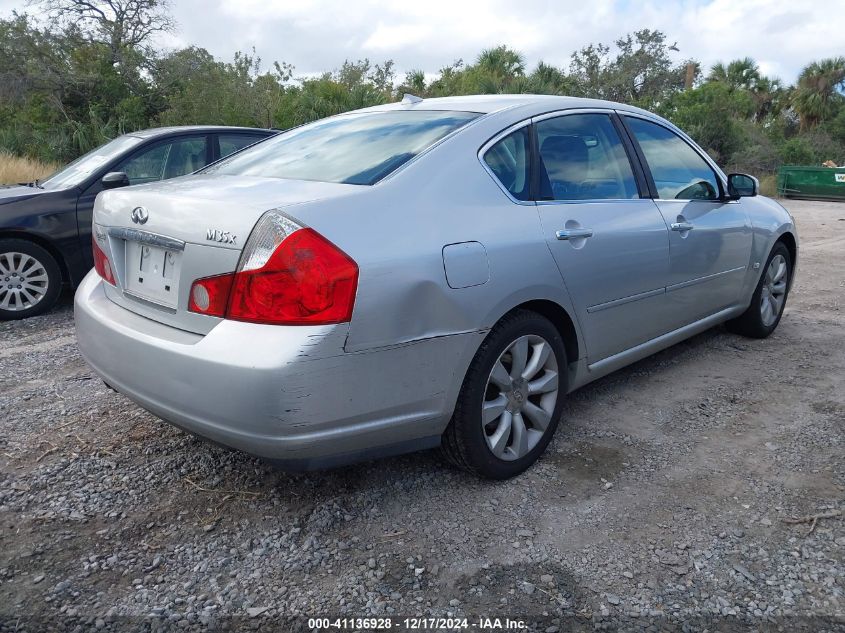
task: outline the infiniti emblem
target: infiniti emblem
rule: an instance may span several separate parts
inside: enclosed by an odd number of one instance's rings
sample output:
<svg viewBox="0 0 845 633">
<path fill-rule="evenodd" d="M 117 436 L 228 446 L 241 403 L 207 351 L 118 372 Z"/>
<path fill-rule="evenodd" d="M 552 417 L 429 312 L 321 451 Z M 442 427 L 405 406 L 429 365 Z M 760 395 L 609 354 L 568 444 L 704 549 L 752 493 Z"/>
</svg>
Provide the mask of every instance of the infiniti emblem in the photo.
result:
<svg viewBox="0 0 845 633">
<path fill-rule="evenodd" d="M 144 224 L 147 222 L 149 215 L 147 210 L 143 207 L 140 206 L 133 209 L 131 213 L 131 218 L 134 223 L 139 224 Z"/>
</svg>

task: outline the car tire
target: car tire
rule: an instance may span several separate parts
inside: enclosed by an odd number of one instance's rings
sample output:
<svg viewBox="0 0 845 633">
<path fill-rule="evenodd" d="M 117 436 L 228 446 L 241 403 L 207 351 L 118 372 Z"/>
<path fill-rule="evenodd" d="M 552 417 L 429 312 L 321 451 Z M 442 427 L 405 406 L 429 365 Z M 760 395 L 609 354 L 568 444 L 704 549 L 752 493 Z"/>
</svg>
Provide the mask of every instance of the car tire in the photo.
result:
<svg viewBox="0 0 845 633">
<path fill-rule="evenodd" d="M 54 306 L 60 294 L 62 285 L 62 277 L 60 268 L 54 257 L 44 248 L 30 241 L 21 239 L 0 239 L 0 320 L 10 320 L 23 319 L 43 313 Z"/>
<path fill-rule="evenodd" d="M 442 438 L 441 449 L 446 459 L 459 468 L 486 478 L 498 480 L 507 479 L 523 472 L 535 462 L 550 442 L 560 419 L 567 388 L 567 359 L 561 335 L 550 321 L 537 313 L 525 310 L 517 310 L 508 314 L 493 327 L 476 353 L 465 376 L 453 415 Z"/>
<path fill-rule="evenodd" d="M 753 338 L 766 338 L 776 329 L 783 314 L 792 280 L 792 259 L 788 248 L 781 242 L 777 242 L 770 253 L 753 295 L 750 306 L 742 315 L 726 323 L 727 329 L 734 333 Z"/>
</svg>

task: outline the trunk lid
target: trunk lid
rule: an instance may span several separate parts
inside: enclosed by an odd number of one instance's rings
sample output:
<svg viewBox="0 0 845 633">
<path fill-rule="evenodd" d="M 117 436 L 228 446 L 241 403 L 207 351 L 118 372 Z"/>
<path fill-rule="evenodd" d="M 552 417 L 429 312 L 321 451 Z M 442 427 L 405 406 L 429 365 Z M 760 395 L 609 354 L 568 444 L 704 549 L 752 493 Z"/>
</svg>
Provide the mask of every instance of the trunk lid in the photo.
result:
<svg viewBox="0 0 845 633">
<path fill-rule="evenodd" d="M 269 209 L 290 207 L 301 203 L 354 194 L 361 190 L 361 186 L 332 183 L 220 175 L 197 175 L 152 184 L 107 191 L 97 197 L 94 213 L 94 233 L 100 247 L 108 257 L 116 277 L 117 288 L 106 284 L 106 293 L 111 300 L 125 308 L 151 319 L 188 331 L 204 334 L 211 330 L 221 319 L 191 312 L 187 309 L 191 284 L 198 278 L 234 271 L 245 243 L 258 219 Z"/>
</svg>

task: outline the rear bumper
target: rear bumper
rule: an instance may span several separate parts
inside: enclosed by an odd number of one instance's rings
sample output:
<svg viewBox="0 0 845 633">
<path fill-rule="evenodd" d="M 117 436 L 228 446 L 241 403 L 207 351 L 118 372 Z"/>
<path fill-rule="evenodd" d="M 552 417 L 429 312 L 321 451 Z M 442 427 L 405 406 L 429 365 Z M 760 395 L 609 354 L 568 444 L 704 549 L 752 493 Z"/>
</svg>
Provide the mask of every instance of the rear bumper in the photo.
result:
<svg viewBox="0 0 845 633">
<path fill-rule="evenodd" d="M 79 286 L 75 299 L 75 317 L 79 349 L 87 362 L 108 384 L 161 418 L 201 437 L 275 461 L 289 469 L 319 468 L 435 446 L 448 421 L 468 361 L 484 334 L 476 333 L 433 338 L 406 345 L 360 353 L 343 352 L 347 326 L 281 327 L 222 321 L 206 335 L 193 334 L 147 319 L 115 304 L 105 296 L 102 280 L 92 271 Z"/>
</svg>

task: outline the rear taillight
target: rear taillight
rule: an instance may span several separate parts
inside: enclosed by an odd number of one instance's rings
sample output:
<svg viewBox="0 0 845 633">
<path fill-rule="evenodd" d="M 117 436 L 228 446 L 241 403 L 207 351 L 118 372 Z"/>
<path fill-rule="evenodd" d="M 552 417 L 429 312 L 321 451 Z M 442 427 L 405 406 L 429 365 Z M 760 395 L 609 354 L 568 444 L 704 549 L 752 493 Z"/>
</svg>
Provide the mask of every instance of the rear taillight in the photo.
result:
<svg viewBox="0 0 845 633">
<path fill-rule="evenodd" d="M 279 324 L 324 324 L 345 322 L 351 318 L 357 284 L 358 268 L 354 261 L 330 242 L 310 228 L 302 228 L 285 238 L 261 268 L 240 271 L 235 274 L 226 318 L 253 322 Z"/>
<path fill-rule="evenodd" d="M 261 218 L 247 241 L 237 272 L 196 280 L 192 286 L 189 310 L 235 320 L 269 324 L 308 325 L 341 323 L 351 320 L 358 280 L 358 267 L 350 257 L 314 230 L 302 227 L 278 212 L 270 211 Z"/>
<path fill-rule="evenodd" d="M 111 285 L 116 286 L 114 275 L 111 264 L 105 253 L 98 244 L 95 236 L 92 236 L 92 246 L 95 268 L 101 278 Z"/>
</svg>

